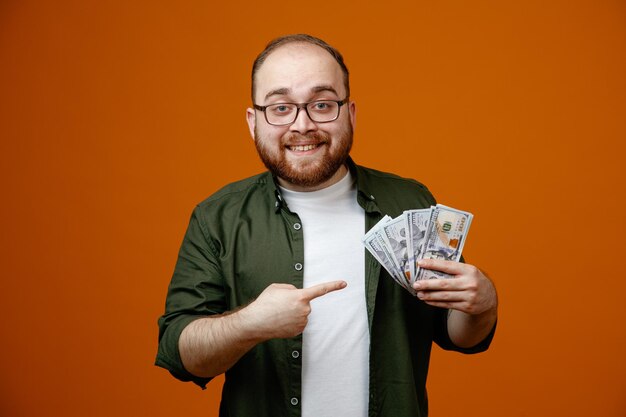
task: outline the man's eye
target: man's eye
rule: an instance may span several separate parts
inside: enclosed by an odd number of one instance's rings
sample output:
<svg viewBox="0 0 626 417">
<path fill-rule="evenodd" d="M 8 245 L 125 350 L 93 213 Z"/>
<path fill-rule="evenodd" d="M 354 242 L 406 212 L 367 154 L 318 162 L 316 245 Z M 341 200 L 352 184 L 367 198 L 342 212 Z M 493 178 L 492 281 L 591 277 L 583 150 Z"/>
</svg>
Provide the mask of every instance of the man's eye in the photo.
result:
<svg viewBox="0 0 626 417">
<path fill-rule="evenodd" d="M 284 115 L 282 114 L 287 114 L 292 111 L 292 106 L 284 105 L 277 105 L 269 107 L 270 111 L 275 114 L 279 114 Z"/>
<path fill-rule="evenodd" d="M 325 110 L 329 107 L 329 103 L 325 102 L 316 102 L 314 108 L 316 110 Z"/>
</svg>

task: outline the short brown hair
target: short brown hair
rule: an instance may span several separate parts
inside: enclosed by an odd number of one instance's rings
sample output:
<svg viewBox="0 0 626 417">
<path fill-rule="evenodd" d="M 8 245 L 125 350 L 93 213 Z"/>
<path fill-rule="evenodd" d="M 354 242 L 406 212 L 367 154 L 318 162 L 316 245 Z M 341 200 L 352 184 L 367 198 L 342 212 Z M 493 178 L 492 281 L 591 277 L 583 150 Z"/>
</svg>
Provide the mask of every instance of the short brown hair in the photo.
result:
<svg viewBox="0 0 626 417">
<path fill-rule="evenodd" d="M 307 43 L 319 46 L 329 52 L 339 65 L 344 74 L 344 83 L 346 91 L 346 97 L 349 97 L 350 93 L 349 82 L 349 71 L 340 52 L 321 39 L 315 37 L 307 34 L 292 34 L 279 37 L 269 42 L 261 53 L 256 58 L 252 67 L 251 86 L 252 101 L 254 102 L 254 95 L 256 86 L 255 79 L 255 75 L 265 60 L 273 51 L 282 46 L 291 43 Z"/>
</svg>

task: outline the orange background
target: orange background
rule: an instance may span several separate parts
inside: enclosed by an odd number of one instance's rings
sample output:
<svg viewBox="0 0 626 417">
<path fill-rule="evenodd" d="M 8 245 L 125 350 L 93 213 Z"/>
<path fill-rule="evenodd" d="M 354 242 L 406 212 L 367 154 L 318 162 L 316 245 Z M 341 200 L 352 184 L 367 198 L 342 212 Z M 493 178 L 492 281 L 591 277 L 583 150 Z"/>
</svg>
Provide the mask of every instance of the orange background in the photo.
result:
<svg viewBox="0 0 626 417">
<path fill-rule="evenodd" d="M 308 32 L 321 37 L 343 51 L 352 74 L 352 97 L 358 104 L 358 118 L 353 155 L 357 163 L 415 178 L 427 184 L 441 202 L 476 214 L 464 255 L 493 276 L 502 301 L 499 328 L 490 352 L 472 357 L 434 350 L 429 383 L 432 416 L 622 416 L 626 414 L 624 218 L 624 157 L 626 133 L 626 4 L 622 1 L 464 1 L 306 2 L 14 1 L 0 2 L 0 134 L 2 295 L 0 305 L 0 416 L 216 416 L 221 379 L 205 391 L 177 381 L 152 364 L 156 350 L 157 327 L 175 258 L 193 206 L 224 184 L 261 171 L 245 122 L 251 62 L 269 39 L 285 33 Z"/>
</svg>

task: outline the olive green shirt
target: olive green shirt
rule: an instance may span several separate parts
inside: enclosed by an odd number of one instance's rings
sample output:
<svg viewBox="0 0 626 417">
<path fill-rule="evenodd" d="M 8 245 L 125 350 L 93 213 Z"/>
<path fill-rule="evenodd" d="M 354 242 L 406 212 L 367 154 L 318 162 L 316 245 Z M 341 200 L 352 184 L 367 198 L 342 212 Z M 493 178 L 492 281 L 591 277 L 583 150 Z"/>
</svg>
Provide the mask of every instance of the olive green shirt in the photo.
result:
<svg viewBox="0 0 626 417">
<path fill-rule="evenodd" d="M 211 378 L 199 378 L 187 372 L 182 364 L 178 349 L 178 339 L 185 326 L 195 319 L 229 311 L 252 301 L 271 283 L 288 283 L 302 289 L 305 264 L 302 227 L 298 215 L 292 212 L 282 198 L 272 175 L 267 172 L 229 185 L 198 205 L 193 212 L 179 255 L 167 296 L 165 313 L 159 320 L 159 345 L 156 364 L 170 371 L 176 378 L 205 387 Z M 371 344 L 370 351 L 369 416 L 402 417 L 426 416 L 428 409 L 426 383 L 432 341 L 444 349 L 470 353 L 480 352 L 488 348 L 495 330 L 480 344 L 470 349 L 457 348 L 447 334 L 447 310 L 431 307 L 412 296 L 397 284 L 366 250 L 365 264 L 365 293 Z M 274 339 L 258 344 L 226 372 L 220 408 L 220 417 L 261 417 L 300 416 L 302 335 L 287 339 Z M 358 203 L 365 211 L 364 234 L 386 214 L 394 218 L 407 209 L 428 208 L 436 202 L 426 187 L 416 181 L 358 166 L 348 160 L 351 173 L 356 178 Z"/>
</svg>

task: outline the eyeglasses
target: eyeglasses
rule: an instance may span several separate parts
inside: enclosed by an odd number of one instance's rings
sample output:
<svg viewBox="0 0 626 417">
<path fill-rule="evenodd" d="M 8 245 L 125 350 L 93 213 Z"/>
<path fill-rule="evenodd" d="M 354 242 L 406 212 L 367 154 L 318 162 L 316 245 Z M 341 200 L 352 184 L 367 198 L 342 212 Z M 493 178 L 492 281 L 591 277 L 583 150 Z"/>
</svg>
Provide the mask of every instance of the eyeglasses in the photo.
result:
<svg viewBox="0 0 626 417">
<path fill-rule="evenodd" d="M 342 100 L 321 100 L 304 103 L 278 103 L 265 106 L 254 104 L 254 108 L 264 113 L 267 123 L 271 125 L 278 126 L 290 125 L 295 122 L 301 109 L 304 109 L 308 116 L 313 122 L 322 123 L 331 122 L 335 120 L 339 117 L 341 106 L 347 103 L 349 98 L 347 97 Z"/>
</svg>

